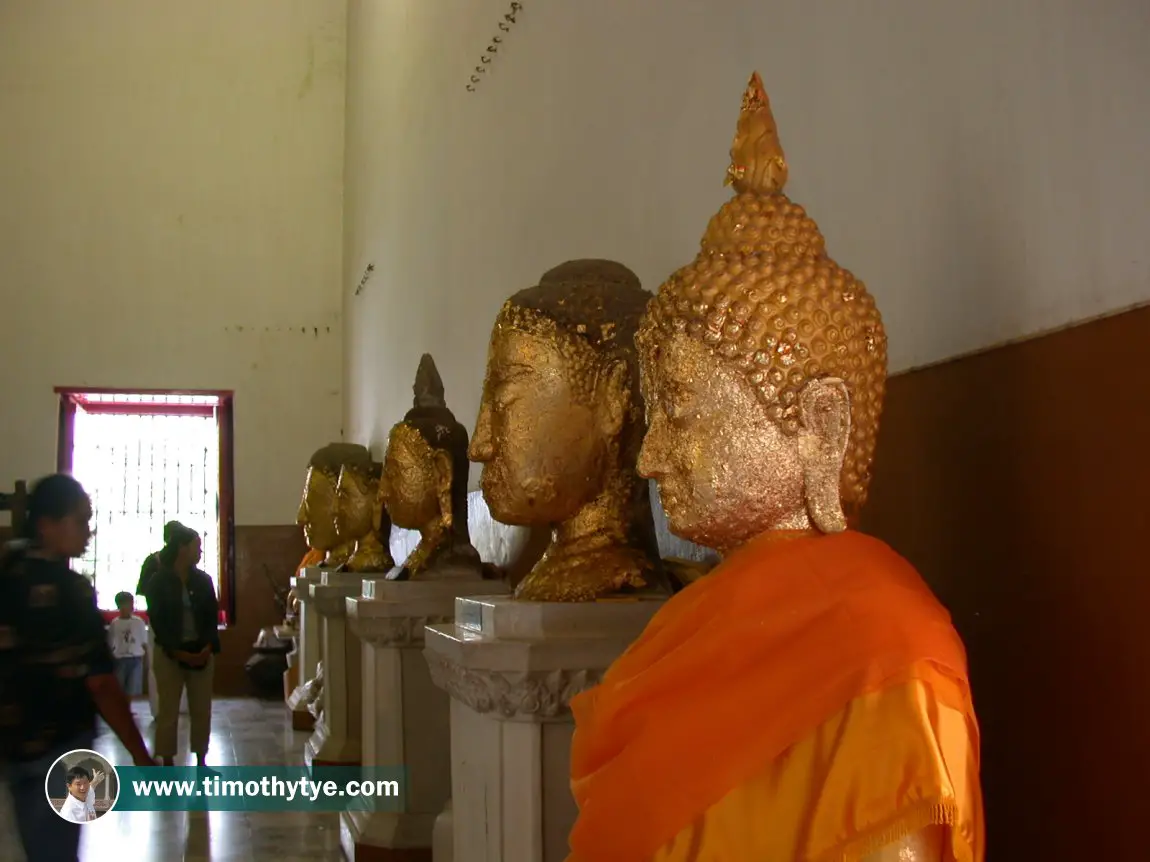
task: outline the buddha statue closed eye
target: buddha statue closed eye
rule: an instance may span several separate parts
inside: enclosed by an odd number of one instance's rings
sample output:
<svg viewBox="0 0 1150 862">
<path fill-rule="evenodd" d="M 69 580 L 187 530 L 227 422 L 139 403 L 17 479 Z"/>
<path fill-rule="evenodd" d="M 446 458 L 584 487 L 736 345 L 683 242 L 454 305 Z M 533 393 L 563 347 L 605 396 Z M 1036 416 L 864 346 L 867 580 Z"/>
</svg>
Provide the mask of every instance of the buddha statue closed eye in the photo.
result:
<svg viewBox="0 0 1150 862">
<path fill-rule="evenodd" d="M 365 446 L 345 443 L 332 443 L 316 451 L 310 461 L 303 495 L 295 521 L 303 527 L 306 542 L 310 548 L 325 555 L 320 565 L 326 568 L 338 568 L 346 563 L 354 550 L 354 541 L 341 539 L 336 529 L 336 491 L 341 469 L 349 463 L 367 467 L 371 462 L 370 454 Z"/>
<path fill-rule="evenodd" d="M 589 601 L 624 590 L 666 589 L 655 543 L 647 483 L 633 469 L 644 426 L 633 338 L 649 296 L 629 269 L 612 261 L 576 260 L 547 271 L 538 285 L 512 295 L 499 313 L 492 333 L 481 406 L 469 452 L 471 459 L 482 464 L 481 490 L 494 518 L 510 525 L 551 527 L 552 541 L 541 559 L 515 590 L 516 599 L 546 601 Z"/>
<path fill-rule="evenodd" d="M 403 565 L 388 576 L 394 580 L 467 578 L 482 578 L 483 570 L 479 555 L 471 544 L 468 529 L 466 500 L 469 465 L 466 454 L 467 433 L 445 404 L 443 384 L 431 356 L 425 354 L 421 359 L 414 387 L 414 406 L 390 433 L 380 486 L 380 494 L 385 508 L 396 526 L 419 531 L 421 540 Z"/>
<path fill-rule="evenodd" d="M 344 464 L 341 470 L 336 490 L 335 528 L 341 542 L 354 542 L 354 549 L 344 567 L 348 571 L 360 573 L 389 571 L 394 565 L 388 546 L 391 528 L 391 523 L 379 492 L 382 464 L 376 462 Z"/>
</svg>

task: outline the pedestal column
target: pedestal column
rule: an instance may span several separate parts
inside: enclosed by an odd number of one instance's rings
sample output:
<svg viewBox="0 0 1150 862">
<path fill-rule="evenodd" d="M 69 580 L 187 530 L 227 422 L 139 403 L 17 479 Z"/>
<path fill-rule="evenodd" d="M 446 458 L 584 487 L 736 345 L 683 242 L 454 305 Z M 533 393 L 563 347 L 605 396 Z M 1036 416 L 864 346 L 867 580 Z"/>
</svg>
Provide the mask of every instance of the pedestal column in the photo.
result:
<svg viewBox="0 0 1150 862">
<path fill-rule="evenodd" d="M 294 585 L 300 606 L 295 664 L 297 671 L 297 685 L 287 700 L 287 705 L 291 712 L 293 730 L 313 730 L 315 718 L 308 708 L 306 684 L 315 678 L 318 663 L 321 659 L 321 629 L 319 615 L 312 605 L 311 586 L 321 582 L 323 569 L 309 566 L 296 576 Z"/>
<path fill-rule="evenodd" d="M 346 812 L 341 815 L 341 843 L 348 859 L 357 862 L 381 859 L 431 860 L 432 833 L 435 820 L 451 795 L 450 708 L 448 693 L 434 685 L 422 653 L 426 625 L 453 622 L 457 596 L 485 595 L 503 587 L 499 582 L 477 580 L 426 580 L 401 582 L 365 578 L 361 596 L 345 600 L 349 624 L 362 642 L 363 666 L 362 715 L 362 762 L 366 765 L 407 767 L 404 812 Z"/>
<path fill-rule="evenodd" d="M 324 678 L 322 694 L 323 709 L 314 733 L 305 746 L 305 761 L 308 766 L 346 766 L 359 764 L 361 751 L 361 647 L 358 637 L 347 627 L 346 598 L 360 593 L 363 574 L 324 570 L 320 583 L 310 585 L 312 604 L 320 619 L 321 654 L 324 665 Z"/>
<path fill-rule="evenodd" d="M 506 597 L 458 598 L 455 624 L 432 625 L 427 628 L 425 655 L 433 681 L 451 695 L 452 811 L 454 862 L 563 862 L 568 854 L 567 838 L 578 813 L 569 788 L 571 741 L 574 727 L 568 704 L 574 695 L 596 684 L 608 666 L 635 640 L 661 605 L 663 599 L 629 599 L 577 604 L 518 602 Z"/>
</svg>

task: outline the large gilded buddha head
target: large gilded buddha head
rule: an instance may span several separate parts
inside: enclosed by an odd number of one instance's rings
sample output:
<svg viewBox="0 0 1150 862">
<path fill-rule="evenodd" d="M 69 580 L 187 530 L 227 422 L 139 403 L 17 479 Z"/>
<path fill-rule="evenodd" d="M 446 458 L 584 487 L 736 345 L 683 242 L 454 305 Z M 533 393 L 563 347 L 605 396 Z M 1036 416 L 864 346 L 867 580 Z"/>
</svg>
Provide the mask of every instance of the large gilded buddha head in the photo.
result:
<svg viewBox="0 0 1150 862">
<path fill-rule="evenodd" d="M 354 549 L 354 539 L 342 538 L 336 527 L 337 503 L 337 489 L 341 471 L 345 465 L 357 465 L 365 468 L 371 464 L 370 452 L 364 446 L 346 443 L 332 443 L 316 451 L 311 457 L 296 521 L 303 527 L 306 542 L 311 549 L 325 553 L 322 566 L 335 568 L 345 564 Z"/>
<path fill-rule="evenodd" d="M 603 260 L 575 260 L 549 270 L 536 286 L 516 293 L 503 305 L 492 332 L 482 401 L 469 452 L 471 459 L 482 464 L 481 490 L 494 518 L 510 525 L 552 527 L 552 540 L 542 559 L 516 588 L 516 598 L 545 601 L 585 601 L 620 591 L 662 585 L 662 576 L 655 546 L 647 487 L 633 469 L 643 433 L 643 412 L 633 338 L 650 294 L 642 289 L 636 276 L 622 264 Z"/>
<path fill-rule="evenodd" d="M 424 353 L 416 373 L 413 407 L 390 433 L 380 486 L 381 499 L 394 524 L 405 529 L 419 530 L 421 539 L 415 550 L 392 576 L 396 580 L 473 577 L 482 577 L 481 561 L 469 537 L 466 499 L 469 468 L 466 431 L 445 403 L 443 384 L 432 357 Z"/>
<path fill-rule="evenodd" d="M 849 515 L 866 501 L 886 380 L 886 338 L 879 312 L 862 282 L 829 258 L 817 224 L 782 192 L 789 174 L 767 97 L 757 72 L 746 89 L 727 176 L 736 193 L 710 221 L 695 260 L 671 275 L 644 316 L 637 340 L 650 424 L 639 460 L 639 472 L 656 480 L 671 529 L 681 537 L 725 553 L 766 530 L 842 531 Z"/>
<path fill-rule="evenodd" d="M 354 543 L 354 549 L 344 568 L 352 572 L 387 572 L 394 566 L 388 547 L 391 529 L 391 522 L 382 501 L 379 489 L 382 467 L 381 463 L 372 462 L 344 464 L 341 469 L 336 489 L 335 528 L 340 541 Z"/>
</svg>

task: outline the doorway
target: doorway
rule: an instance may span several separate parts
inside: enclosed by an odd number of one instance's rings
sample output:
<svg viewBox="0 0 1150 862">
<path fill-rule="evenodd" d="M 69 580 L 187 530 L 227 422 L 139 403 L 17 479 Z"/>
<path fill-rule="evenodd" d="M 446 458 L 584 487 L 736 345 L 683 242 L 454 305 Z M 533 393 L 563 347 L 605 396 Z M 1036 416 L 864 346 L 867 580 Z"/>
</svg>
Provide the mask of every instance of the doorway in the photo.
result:
<svg viewBox="0 0 1150 862">
<path fill-rule="evenodd" d="M 138 392 L 60 388 L 59 469 L 77 478 L 92 497 L 94 534 L 85 558 L 74 561 L 74 569 L 91 579 L 101 611 L 115 611 L 115 596 L 122 591 L 134 594 L 143 561 L 163 545 L 163 525 L 174 519 L 197 531 L 202 537 L 203 557 L 199 565 L 214 581 L 221 610 L 221 625 L 234 623 L 234 529 L 232 479 L 232 392 L 181 391 L 154 391 Z M 144 608 L 144 599 L 137 597 L 137 606 Z"/>
</svg>

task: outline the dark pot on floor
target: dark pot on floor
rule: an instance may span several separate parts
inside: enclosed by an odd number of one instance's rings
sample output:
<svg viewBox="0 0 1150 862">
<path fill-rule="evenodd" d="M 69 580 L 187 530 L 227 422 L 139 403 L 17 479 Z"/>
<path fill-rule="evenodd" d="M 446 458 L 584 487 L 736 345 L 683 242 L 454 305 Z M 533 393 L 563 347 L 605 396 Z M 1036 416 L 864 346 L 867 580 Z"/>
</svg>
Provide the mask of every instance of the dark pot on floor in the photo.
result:
<svg viewBox="0 0 1150 862">
<path fill-rule="evenodd" d="M 258 697 L 269 699 L 283 699 L 283 675 L 287 669 L 287 655 L 293 648 L 292 642 L 274 637 L 269 630 L 264 630 L 256 643 L 254 652 L 244 666 L 255 693 Z"/>
</svg>

